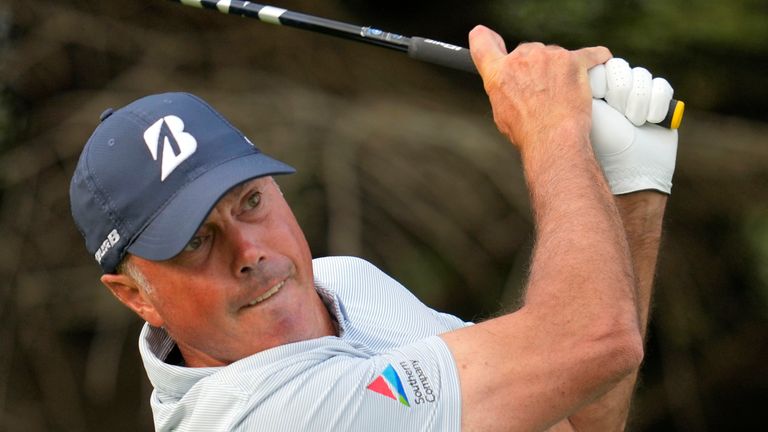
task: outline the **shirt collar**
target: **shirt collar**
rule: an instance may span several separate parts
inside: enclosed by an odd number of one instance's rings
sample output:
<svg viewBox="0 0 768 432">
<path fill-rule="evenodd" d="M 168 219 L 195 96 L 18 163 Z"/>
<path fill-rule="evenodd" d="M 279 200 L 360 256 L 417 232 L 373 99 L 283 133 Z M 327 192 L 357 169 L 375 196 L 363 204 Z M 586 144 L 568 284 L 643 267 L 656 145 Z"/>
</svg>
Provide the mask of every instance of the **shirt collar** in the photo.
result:
<svg viewBox="0 0 768 432">
<path fill-rule="evenodd" d="M 168 394 L 177 398 L 183 396 L 195 383 L 219 370 L 219 367 L 190 368 L 168 364 L 164 360 L 176 344 L 164 329 L 152 326 L 145 322 L 139 341 L 139 348 L 147 375 L 154 388 L 164 394 Z"/>
<path fill-rule="evenodd" d="M 315 279 L 314 284 L 316 290 L 335 322 L 337 329 L 337 337 L 343 337 L 349 326 L 349 317 L 343 304 L 336 293 L 325 286 L 322 281 Z"/>
<path fill-rule="evenodd" d="M 201 379 L 206 377 L 221 369 L 221 367 L 190 368 L 166 363 L 165 359 L 176 344 L 163 328 L 153 327 L 146 322 L 139 337 L 139 348 L 147 375 L 154 388 L 165 394 L 179 398 L 188 392 L 191 387 Z M 343 337 L 349 327 L 349 317 L 343 304 L 336 293 L 328 288 L 320 281 L 315 278 L 315 288 L 329 312 L 334 319 L 339 337 Z"/>
</svg>

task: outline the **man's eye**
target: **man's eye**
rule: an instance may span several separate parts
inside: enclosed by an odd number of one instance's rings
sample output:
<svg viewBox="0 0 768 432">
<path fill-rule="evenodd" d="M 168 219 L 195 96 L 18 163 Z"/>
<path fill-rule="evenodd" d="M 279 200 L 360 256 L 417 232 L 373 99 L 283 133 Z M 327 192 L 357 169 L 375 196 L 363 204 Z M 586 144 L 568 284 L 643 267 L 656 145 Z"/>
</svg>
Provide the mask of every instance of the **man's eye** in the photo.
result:
<svg viewBox="0 0 768 432">
<path fill-rule="evenodd" d="M 185 247 L 184 250 L 186 252 L 190 252 L 194 251 L 198 249 L 202 246 L 204 238 L 200 236 L 194 236 Z"/>
<path fill-rule="evenodd" d="M 255 208 L 259 205 L 261 198 L 261 194 L 260 192 L 256 192 L 252 194 L 247 198 L 245 205 L 247 209 L 251 209 Z"/>
</svg>

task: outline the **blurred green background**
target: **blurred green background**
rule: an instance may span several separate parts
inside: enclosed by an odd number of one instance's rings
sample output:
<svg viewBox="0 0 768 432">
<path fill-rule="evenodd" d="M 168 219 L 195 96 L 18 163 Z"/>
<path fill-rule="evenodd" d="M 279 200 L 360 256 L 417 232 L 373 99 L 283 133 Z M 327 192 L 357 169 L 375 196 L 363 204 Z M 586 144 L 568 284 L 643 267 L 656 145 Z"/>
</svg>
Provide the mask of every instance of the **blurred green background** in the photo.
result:
<svg viewBox="0 0 768 432">
<path fill-rule="evenodd" d="M 528 263 L 532 234 L 527 197 L 516 154 L 496 131 L 478 77 L 415 62 L 400 54 L 333 38 L 186 7 L 163 0 L 141 1 L 88 0 L 44 1 L 4 0 L 0 5 L 0 329 L 0 431 L 151 431 L 150 392 L 135 345 L 141 323 L 99 285 L 99 270 L 87 253 L 69 215 L 67 188 L 79 152 L 103 111 L 152 92 L 186 89 L 208 99 L 259 146 L 298 167 L 300 173 L 280 180 L 317 256 L 342 253 L 363 256 L 395 276 L 430 305 L 475 321 L 516 306 Z M 768 393 L 768 12 L 765 0 L 617 0 L 523 0 L 411 2 L 275 0 L 275 6 L 409 35 L 424 36 L 466 46 L 466 32 L 481 22 L 502 33 L 511 48 L 521 41 L 538 40 L 570 48 L 604 44 L 616 55 L 668 79 L 688 106 L 680 140 L 675 186 L 668 210 L 646 359 L 629 429 L 640 431 L 688 431 L 751 430 L 759 427 Z"/>
</svg>

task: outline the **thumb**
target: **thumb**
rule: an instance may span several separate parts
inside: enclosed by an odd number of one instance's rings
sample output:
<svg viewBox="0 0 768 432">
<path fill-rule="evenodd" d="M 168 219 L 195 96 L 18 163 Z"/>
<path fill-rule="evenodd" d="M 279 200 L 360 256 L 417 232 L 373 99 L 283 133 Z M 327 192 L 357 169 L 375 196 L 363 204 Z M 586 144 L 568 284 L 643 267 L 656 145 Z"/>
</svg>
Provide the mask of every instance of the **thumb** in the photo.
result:
<svg viewBox="0 0 768 432">
<path fill-rule="evenodd" d="M 504 57 L 508 53 L 504 41 L 497 33 L 482 25 L 477 25 L 469 34 L 469 39 L 470 53 L 478 71 L 484 79 L 491 69 L 490 66 L 498 60 Z"/>
</svg>

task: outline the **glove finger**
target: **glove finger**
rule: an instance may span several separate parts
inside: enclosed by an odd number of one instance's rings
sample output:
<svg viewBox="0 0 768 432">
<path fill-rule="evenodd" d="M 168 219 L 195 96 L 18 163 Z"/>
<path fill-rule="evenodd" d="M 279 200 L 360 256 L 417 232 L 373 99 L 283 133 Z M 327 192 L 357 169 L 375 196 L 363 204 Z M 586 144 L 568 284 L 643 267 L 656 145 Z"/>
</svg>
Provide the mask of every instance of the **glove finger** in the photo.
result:
<svg viewBox="0 0 768 432">
<path fill-rule="evenodd" d="M 650 103 L 647 120 L 652 123 L 658 123 L 664 120 L 667 114 L 674 91 L 669 83 L 665 78 L 653 78 L 652 85 Z"/>
<path fill-rule="evenodd" d="M 652 85 L 652 77 L 650 73 L 647 69 L 640 67 L 635 67 L 632 71 L 632 78 L 633 82 L 632 87 L 627 99 L 627 104 L 625 112 L 626 117 L 636 126 L 641 126 L 646 122 L 650 104 Z"/>
<path fill-rule="evenodd" d="M 628 63 L 624 60 L 620 58 L 613 58 L 605 63 L 606 71 L 607 92 L 605 98 L 608 103 L 615 109 L 622 113 L 625 113 L 627 99 L 632 87 L 633 82 L 632 77 L 632 71 Z"/>
<path fill-rule="evenodd" d="M 606 74 L 605 67 L 603 64 L 599 64 L 588 70 L 588 72 L 591 90 L 592 92 L 592 97 L 598 99 L 602 99 L 605 97 L 607 89 Z"/>
</svg>

